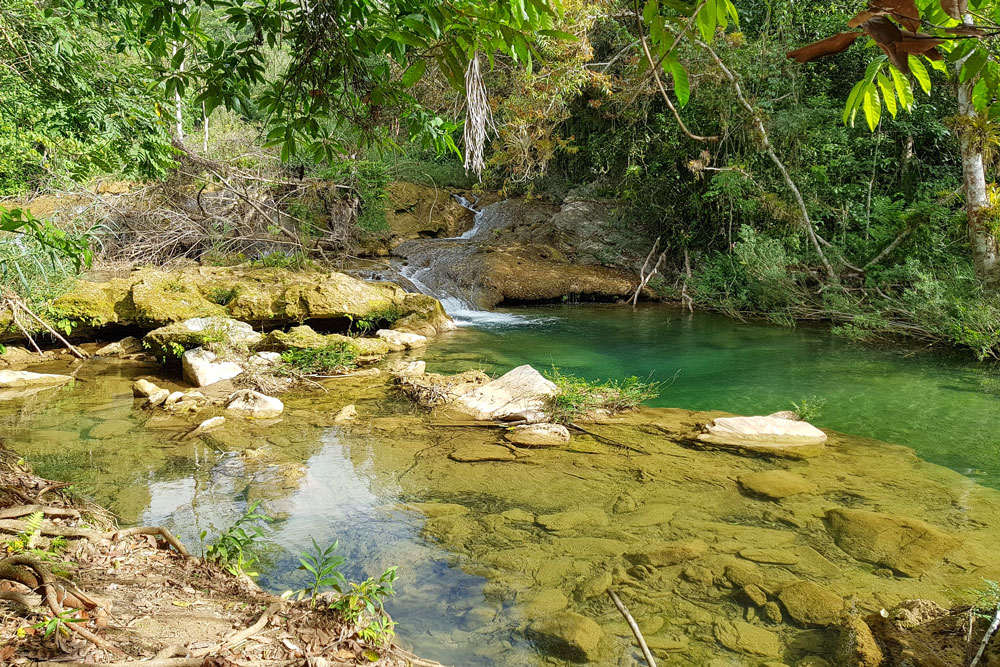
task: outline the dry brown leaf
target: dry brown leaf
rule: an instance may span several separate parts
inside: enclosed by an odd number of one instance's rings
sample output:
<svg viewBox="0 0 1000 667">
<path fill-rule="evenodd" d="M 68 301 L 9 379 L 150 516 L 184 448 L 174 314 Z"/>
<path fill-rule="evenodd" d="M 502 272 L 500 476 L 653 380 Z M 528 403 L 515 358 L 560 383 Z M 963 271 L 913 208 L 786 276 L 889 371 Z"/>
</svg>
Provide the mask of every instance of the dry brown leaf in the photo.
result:
<svg viewBox="0 0 1000 667">
<path fill-rule="evenodd" d="M 975 26 L 970 26 L 962 25 L 960 26 L 955 26 L 946 28 L 942 28 L 943 31 L 955 35 L 982 37 L 986 34 L 982 28 Z"/>
<path fill-rule="evenodd" d="M 896 44 L 896 50 L 910 54 L 919 54 L 924 53 L 932 49 L 941 44 L 944 40 L 935 38 L 929 35 L 922 33 L 912 33 L 908 31 L 903 31 L 903 35 L 901 41 Z"/>
<path fill-rule="evenodd" d="M 809 62 L 818 58 L 842 52 L 849 48 L 862 33 L 854 32 L 844 32 L 810 44 L 787 53 L 787 57 L 796 60 L 801 63 Z"/>
<path fill-rule="evenodd" d="M 924 56 L 931 60 L 936 61 L 940 61 L 944 59 L 943 55 L 935 48 L 924 52 Z"/>
<path fill-rule="evenodd" d="M 877 45 L 886 55 L 892 64 L 900 71 L 904 73 L 909 73 L 908 54 L 904 51 L 898 51 L 896 47 L 903 39 L 902 33 L 898 27 L 888 19 L 884 17 L 875 17 L 862 24 L 862 29 L 875 41 Z"/>
<path fill-rule="evenodd" d="M 920 14 L 915 4 L 914 0 L 870 0 L 868 8 L 870 12 L 874 12 L 888 14 L 893 19 L 909 30 L 914 31 L 918 30 L 920 26 Z"/>
<path fill-rule="evenodd" d="M 884 15 L 884 12 L 863 11 L 859 13 L 848 22 L 848 27 L 855 28 L 860 27 L 865 22 L 876 16 Z"/>
<path fill-rule="evenodd" d="M 962 20 L 968 9 L 968 0 L 940 0 L 940 4 L 943 10 L 952 18 L 958 20 Z"/>
</svg>

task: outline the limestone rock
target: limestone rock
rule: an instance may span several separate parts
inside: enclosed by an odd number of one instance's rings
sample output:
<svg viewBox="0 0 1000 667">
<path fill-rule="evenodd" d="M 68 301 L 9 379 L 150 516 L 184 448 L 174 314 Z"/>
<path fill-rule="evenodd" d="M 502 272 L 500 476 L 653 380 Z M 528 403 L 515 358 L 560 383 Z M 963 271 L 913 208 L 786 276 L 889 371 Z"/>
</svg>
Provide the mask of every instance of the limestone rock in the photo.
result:
<svg viewBox="0 0 1000 667">
<path fill-rule="evenodd" d="M 144 406 L 149 408 L 158 406 L 164 403 L 171 393 L 168 389 L 157 388 L 148 395 Z"/>
<path fill-rule="evenodd" d="M 744 599 L 756 607 L 763 607 L 767 602 L 767 596 L 758 586 L 751 584 L 743 587 L 740 591 Z"/>
<path fill-rule="evenodd" d="M 511 461 L 516 460 L 515 454 L 505 447 L 486 444 L 473 444 L 475 445 L 464 446 L 451 452 L 449 458 L 457 462 Z"/>
<path fill-rule="evenodd" d="M 542 376 L 539 372 L 529 365 L 524 365 L 514 369 L 474 391 L 459 397 L 454 403 L 457 408 L 480 420 L 502 419 L 517 412 L 542 411 L 557 392 L 556 385 Z"/>
<path fill-rule="evenodd" d="M 857 667 L 879 667 L 883 664 L 884 655 L 876 641 L 871 630 L 864 620 L 855 616 L 851 616 L 843 620 L 835 650 L 834 657 L 836 664 Z"/>
<path fill-rule="evenodd" d="M 226 421 L 225 416 L 217 416 L 205 420 L 185 436 L 185 439 L 193 438 L 216 429 L 223 425 Z"/>
<path fill-rule="evenodd" d="M 576 598 L 581 601 L 585 601 L 589 599 L 605 595 L 607 591 L 611 586 L 613 582 L 611 571 L 605 570 L 584 580 L 576 589 Z"/>
<path fill-rule="evenodd" d="M 474 391 L 490 382 L 489 376 L 478 370 L 472 370 L 449 376 L 434 373 L 425 373 L 420 375 L 410 374 L 399 374 L 393 380 L 400 391 L 422 406 L 430 408 L 450 404 L 460 397 Z"/>
<path fill-rule="evenodd" d="M 856 559 L 886 567 L 906 576 L 915 577 L 940 564 L 960 543 L 959 539 L 920 520 L 853 509 L 832 509 L 825 514 L 826 528 L 839 547 Z"/>
<path fill-rule="evenodd" d="M 100 423 L 91 428 L 89 436 L 96 439 L 106 439 L 124 435 L 135 429 L 136 425 L 132 421 L 121 419 L 116 420 L 108 420 Z"/>
<path fill-rule="evenodd" d="M 157 385 L 145 379 L 140 379 L 133 383 L 132 389 L 134 397 L 148 397 L 153 393 L 160 389 Z"/>
<path fill-rule="evenodd" d="M 674 565 L 697 558 L 705 554 L 708 549 L 707 543 L 699 539 L 684 540 L 654 544 L 638 552 L 626 555 L 628 559 L 635 564 L 653 567 L 660 567 Z"/>
<path fill-rule="evenodd" d="M 775 601 L 769 601 L 761 607 L 760 613 L 762 618 L 771 623 L 778 624 L 783 621 L 783 615 L 780 607 Z"/>
<path fill-rule="evenodd" d="M 146 347 L 156 356 L 169 358 L 175 356 L 180 348 L 189 349 L 215 343 L 228 346 L 251 347 L 261 340 L 262 335 L 254 330 L 250 324 L 226 317 L 197 317 L 163 326 L 147 333 L 143 340 Z"/>
<path fill-rule="evenodd" d="M 718 642 L 730 650 L 746 654 L 768 657 L 776 657 L 780 655 L 782 647 L 778 636 L 770 631 L 743 621 L 717 620 L 714 627 L 714 633 Z"/>
<path fill-rule="evenodd" d="M 816 492 L 816 485 L 810 482 L 801 476 L 785 470 L 771 470 L 773 471 L 758 472 L 741 475 L 738 479 L 740 486 L 750 493 L 778 500 L 799 494 Z"/>
<path fill-rule="evenodd" d="M 128 336 L 116 342 L 111 343 L 100 348 L 94 352 L 94 356 L 102 357 L 115 356 L 126 356 L 143 352 L 143 348 L 142 341 L 133 336 Z"/>
<path fill-rule="evenodd" d="M 575 612 L 560 611 L 530 625 L 529 633 L 542 648 L 556 656 L 579 662 L 597 662 L 603 633 L 599 625 L 593 620 Z"/>
<path fill-rule="evenodd" d="M 55 374 L 38 373 L 20 370 L 0 370 L 0 389 L 16 389 L 32 387 L 37 387 L 56 386 L 70 382 L 73 378 L 67 375 Z"/>
<path fill-rule="evenodd" d="M 356 408 L 353 404 L 348 404 L 341 409 L 334 418 L 334 422 L 340 423 L 353 420 L 358 417 L 358 412 Z"/>
<path fill-rule="evenodd" d="M 243 370 L 239 364 L 227 361 L 217 361 L 217 354 L 200 347 L 184 352 L 182 359 L 182 367 L 184 379 L 195 387 L 204 387 L 220 381 L 231 379 L 243 373 Z"/>
<path fill-rule="evenodd" d="M 278 417 L 282 414 L 284 406 L 280 400 L 252 390 L 239 390 L 229 397 L 226 407 L 228 411 L 239 413 L 248 418 L 257 419 L 269 419 Z"/>
<path fill-rule="evenodd" d="M 426 371 L 426 361 L 414 361 L 403 364 L 394 371 L 396 374 L 401 376 L 406 375 L 423 375 Z"/>
<path fill-rule="evenodd" d="M 777 596 L 790 617 L 795 621 L 803 625 L 828 626 L 834 625 L 840 621 L 845 609 L 845 602 L 840 596 L 812 582 L 806 581 L 801 581 L 783 586 Z"/>
<path fill-rule="evenodd" d="M 427 337 L 417 334 L 409 333 L 388 329 L 380 329 L 376 331 L 376 336 L 387 343 L 391 351 L 401 351 L 424 346 L 427 344 Z"/>
<path fill-rule="evenodd" d="M 759 587 L 764 587 L 764 578 L 757 566 L 747 563 L 739 563 L 726 566 L 724 572 L 724 576 L 733 586 L 738 588 L 751 585 Z"/>
<path fill-rule="evenodd" d="M 168 395 L 167 399 L 164 402 L 164 406 L 168 407 L 182 400 L 184 396 L 184 392 L 180 391 L 175 391 Z"/>
<path fill-rule="evenodd" d="M 598 508 L 585 508 L 555 513 L 538 515 L 535 520 L 537 524 L 550 531 L 570 530 L 582 526 L 592 527 L 609 525 L 609 520 L 605 512 Z"/>
<path fill-rule="evenodd" d="M 550 447 L 564 445 L 570 443 L 570 434 L 568 429 L 560 424 L 540 423 L 516 426 L 505 434 L 506 439 L 513 444 L 526 447 Z"/>
<path fill-rule="evenodd" d="M 671 653 L 685 650 L 688 646 L 690 642 L 687 636 L 679 633 L 674 633 L 667 635 L 652 635 L 647 638 L 647 645 L 653 653 L 663 656 L 667 656 Z"/>
<path fill-rule="evenodd" d="M 752 416 L 750 417 L 724 417 L 715 419 L 707 425 L 702 433 L 697 436 L 698 441 L 705 444 L 734 448 L 748 452 L 777 455 L 806 455 L 810 453 L 809 449 L 822 446 L 827 438 L 826 434 L 806 422 L 770 416 Z"/>
</svg>

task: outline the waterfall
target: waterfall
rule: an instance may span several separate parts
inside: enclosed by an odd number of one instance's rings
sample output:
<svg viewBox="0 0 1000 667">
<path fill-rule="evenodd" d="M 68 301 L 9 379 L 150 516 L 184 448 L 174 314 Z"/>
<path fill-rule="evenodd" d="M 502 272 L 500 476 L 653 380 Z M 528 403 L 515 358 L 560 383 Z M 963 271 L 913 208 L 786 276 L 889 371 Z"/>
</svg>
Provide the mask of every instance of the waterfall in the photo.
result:
<svg viewBox="0 0 1000 667">
<path fill-rule="evenodd" d="M 406 264 L 396 264 L 396 270 L 401 277 L 419 292 L 436 297 L 458 326 L 477 325 L 486 325 L 490 326 L 522 324 L 530 320 L 521 316 L 484 310 L 475 305 L 470 288 L 461 286 L 449 275 L 448 268 L 475 253 L 476 249 L 474 241 L 482 234 L 497 228 L 505 222 L 498 203 L 477 210 L 478 197 L 474 203 L 456 194 L 455 199 L 464 207 L 474 212 L 473 227 L 457 237 L 412 240 L 400 245 L 395 252 L 406 258 Z"/>
</svg>

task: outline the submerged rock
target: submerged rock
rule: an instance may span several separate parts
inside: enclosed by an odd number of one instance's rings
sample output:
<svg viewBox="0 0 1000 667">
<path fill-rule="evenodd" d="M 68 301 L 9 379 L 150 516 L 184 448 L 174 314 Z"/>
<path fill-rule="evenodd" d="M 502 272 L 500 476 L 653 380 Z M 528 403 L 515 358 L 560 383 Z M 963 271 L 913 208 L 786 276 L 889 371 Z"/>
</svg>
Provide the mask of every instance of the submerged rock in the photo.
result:
<svg viewBox="0 0 1000 667">
<path fill-rule="evenodd" d="M 764 628 L 758 627 L 742 621 L 717 620 L 714 627 L 714 634 L 718 642 L 730 650 L 746 654 L 768 657 L 778 657 L 781 653 L 782 647 L 778 635 Z"/>
<path fill-rule="evenodd" d="M 139 379 L 132 384 L 133 397 L 148 397 L 153 393 L 161 389 L 157 385 L 145 379 Z"/>
<path fill-rule="evenodd" d="M 816 454 L 827 439 L 827 435 L 817 428 L 806 422 L 772 416 L 753 416 L 749 417 L 722 417 L 712 420 L 697 437 L 697 441 L 704 444 L 733 448 L 746 452 L 784 456 L 803 457 Z"/>
<path fill-rule="evenodd" d="M 843 620 L 835 649 L 834 658 L 839 665 L 848 665 L 852 667 L 881 667 L 885 656 L 875 639 L 870 628 L 861 618 L 852 615 Z"/>
<path fill-rule="evenodd" d="M 394 379 L 397 387 L 412 400 L 424 407 L 436 407 L 449 404 L 465 394 L 472 392 L 490 382 L 489 376 L 478 370 L 472 370 L 449 376 L 433 373 L 414 374 L 408 373 L 397 374 Z"/>
<path fill-rule="evenodd" d="M 753 494 L 764 496 L 771 499 L 778 500 L 799 494 L 816 492 L 816 485 L 797 474 L 783 470 L 768 471 L 751 473 L 739 476 L 738 481 L 743 489 Z"/>
<path fill-rule="evenodd" d="M 337 423 L 352 421 L 358 417 L 358 412 L 356 408 L 353 404 L 349 404 L 340 409 L 334 418 L 334 422 Z"/>
<path fill-rule="evenodd" d="M 651 545 L 641 551 L 629 554 L 627 558 L 632 562 L 638 565 L 645 565 L 651 567 L 660 567 L 674 565 L 697 558 L 705 554 L 708 550 L 707 544 L 701 540 L 696 538 L 669 542 L 663 542 Z"/>
<path fill-rule="evenodd" d="M 457 462 L 465 462 L 510 461 L 517 460 L 515 454 L 505 447 L 495 445 L 483 444 L 472 444 L 474 445 L 463 446 L 452 451 L 449 455 L 450 459 Z"/>
<path fill-rule="evenodd" d="M 505 434 L 505 438 L 513 444 L 526 447 L 551 447 L 564 445 L 569 443 L 571 438 L 569 430 L 562 424 L 540 423 L 515 426 Z"/>
<path fill-rule="evenodd" d="M 855 559 L 886 567 L 905 576 L 915 577 L 942 563 L 948 555 L 960 545 L 959 539 L 920 520 L 860 510 L 838 509 L 828 510 L 825 516 L 827 529 L 837 545 Z"/>
<path fill-rule="evenodd" d="M 791 618 L 802 625 L 826 626 L 834 625 L 840 621 L 845 609 L 845 601 L 838 595 L 812 582 L 802 581 L 783 586 L 778 594 L 778 598 Z"/>
<path fill-rule="evenodd" d="M 226 421 L 225 416 L 217 416 L 205 420 L 189 433 L 185 435 L 185 439 L 193 438 L 221 427 Z"/>
<path fill-rule="evenodd" d="M 243 416 L 253 419 L 270 419 L 278 417 L 282 414 L 284 407 L 283 403 L 278 399 L 253 390 L 246 389 L 234 393 L 230 396 L 226 405 L 226 411 L 239 413 Z"/>
<path fill-rule="evenodd" d="M 520 413 L 539 413 L 546 407 L 557 392 L 556 385 L 542 376 L 539 372 L 529 365 L 523 365 L 514 369 L 474 391 L 459 397 L 455 402 L 455 407 L 479 420 L 501 419 Z"/>
<path fill-rule="evenodd" d="M 200 347 L 182 353 L 182 367 L 184 379 L 196 387 L 204 387 L 220 381 L 231 379 L 243 373 L 242 367 L 238 363 L 227 361 L 217 361 L 217 354 Z"/>
<path fill-rule="evenodd" d="M 599 657 L 599 649 L 603 634 L 599 625 L 591 619 L 578 613 L 567 611 L 559 611 L 531 624 L 529 628 L 529 635 L 545 650 L 555 656 L 578 662 L 596 662 Z"/>
</svg>

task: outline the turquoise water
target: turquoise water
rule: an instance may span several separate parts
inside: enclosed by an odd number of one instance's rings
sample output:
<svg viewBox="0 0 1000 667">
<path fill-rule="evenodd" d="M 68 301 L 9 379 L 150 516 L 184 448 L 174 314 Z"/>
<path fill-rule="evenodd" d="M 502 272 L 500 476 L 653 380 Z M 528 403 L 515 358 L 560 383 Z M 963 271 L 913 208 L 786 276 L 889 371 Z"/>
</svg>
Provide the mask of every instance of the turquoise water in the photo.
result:
<svg viewBox="0 0 1000 667">
<path fill-rule="evenodd" d="M 922 458 L 955 469 L 987 485 L 1000 489 L 1000 435 L 995 424 L 1000 405 L 1000 378 L 991 364 L 978 363 L 966 355 L 945 349 L 858 344 L 833 335 L 826 326 L 805 325 L 789 328 L 764 323 L 740 322 L 713 313 L 689 313 L 671 307 L 647 306 L 634 310 L 623 306 L 571 305 L 511 311 L 528 321 L 505 326 L 465 327 L 434 342 L 426 357 L 430 371 L 455 372 L 477 364 L 492 372 L 503 372 L 523 362 L 593 379 L 638 376 L 663 381 L 666 387 L 652 406 L 762 414 L 793 408 L 792 403 L 815 397 L 823 401 L 816 425 L 913 447 Z"/>
</svg>

